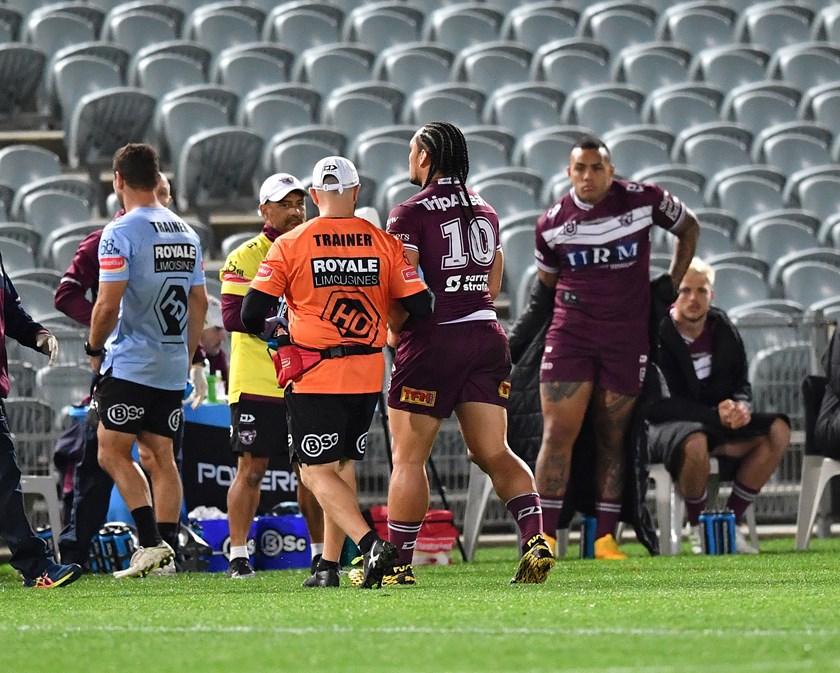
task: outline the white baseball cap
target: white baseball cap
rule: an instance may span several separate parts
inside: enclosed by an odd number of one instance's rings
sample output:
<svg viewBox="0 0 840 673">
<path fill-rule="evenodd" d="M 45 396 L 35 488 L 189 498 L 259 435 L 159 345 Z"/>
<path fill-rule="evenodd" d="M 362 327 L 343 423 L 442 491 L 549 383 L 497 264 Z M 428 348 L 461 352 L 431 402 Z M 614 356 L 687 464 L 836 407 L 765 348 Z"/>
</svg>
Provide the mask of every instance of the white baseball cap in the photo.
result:
<svg viewBox="0 0 840 673">
<path fill-rule="evenodd" d="M 205 318 L 204 329 L 208 329 L 212 327 L 224 327 L 221 303 L 219 299 L 214 296 L 207 294 L 208 306 Z"/>
<path fill-rule="evenodd" d="M 306 195 L 307 191 L 303 184 L 295 177 L 287 173 L 278 173 L 270 176 L 264 181 L 260 189 L 259 196 L 259 201 L 260 205 L 264 204 L 270 201 L 280 201 L 292 191 L 301 191 Z"/>
<path fill-rule="evenodd" d="M 314 166 L 312 180 L 312 188 L 321 191 L 338 191 L 339 194 L 343 194 L 345 189 L 351 189 L 359 184 L 359 176 L 356 168 L 350 160 L 339 156 L 330 156 L 322 159 Z M 333 184 L 324 184 L 324 179 L 328 176 L 332 176 L 339 181 Z"/>
</svg>

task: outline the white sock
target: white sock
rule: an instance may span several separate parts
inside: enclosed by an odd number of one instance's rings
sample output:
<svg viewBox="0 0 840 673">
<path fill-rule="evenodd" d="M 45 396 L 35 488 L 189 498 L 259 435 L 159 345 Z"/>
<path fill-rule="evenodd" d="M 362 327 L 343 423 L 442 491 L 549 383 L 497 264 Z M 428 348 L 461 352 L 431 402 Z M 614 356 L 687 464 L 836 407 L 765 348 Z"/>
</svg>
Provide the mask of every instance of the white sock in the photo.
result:
<svg viewBox="0 0 840 673">
<path fill-rule="evenodd" d="M 323 554 L 323 550 L 324 544 L 322 543 L 310 543 L 311 553 L 311 557 L 314 558 L 318 555 Z"/>
<path fill-rule="evenodd" d="M 238 558 L 244 558 L 247 560 L 249 557 L 247 545 L 241 546 L 234 546 L 230 547 L 229 558 L 231 560 Z"/>
</svg>

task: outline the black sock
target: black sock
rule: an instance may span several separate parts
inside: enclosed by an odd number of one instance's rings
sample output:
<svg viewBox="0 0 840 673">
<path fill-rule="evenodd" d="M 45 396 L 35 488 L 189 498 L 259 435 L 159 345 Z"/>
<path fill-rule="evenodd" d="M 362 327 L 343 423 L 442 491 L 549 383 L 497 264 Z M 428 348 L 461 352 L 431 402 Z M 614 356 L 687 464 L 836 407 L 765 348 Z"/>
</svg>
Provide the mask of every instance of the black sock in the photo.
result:
<svg viewBox="0 0 840 673">
<path fill-rule="evenodd" d="M 158 522 L 157 525 L 158 529 L 163 540 L 177 553 L 178 549 L 178 535 L 179 523 L 168 523 Z"/>
<path fill-rule="evenodd" d="M 131 511 L 131 514 L 137 527 L 139 545 L 143 547 L 153 547 L 159 545 L 162 539 L 155 520 L 154 509 L 150 506 L 142 506 Z"/>
<path fill-rule="evenodd" d="M 340 568 L 338 561 L 330 561 L 326 560 L 322 557 L 318 562 L 316 569 L 316 571 L 324 571 L 332 569 L 338 571 Z"/>
<path fill-rule="evenodd" d="M 379 539 L 377 534 L 375 530 L 371 529 L 359 540 L 357 544 L 362 554 L 366 554 L 369 552 L 375 541 Z"/>
</svg>

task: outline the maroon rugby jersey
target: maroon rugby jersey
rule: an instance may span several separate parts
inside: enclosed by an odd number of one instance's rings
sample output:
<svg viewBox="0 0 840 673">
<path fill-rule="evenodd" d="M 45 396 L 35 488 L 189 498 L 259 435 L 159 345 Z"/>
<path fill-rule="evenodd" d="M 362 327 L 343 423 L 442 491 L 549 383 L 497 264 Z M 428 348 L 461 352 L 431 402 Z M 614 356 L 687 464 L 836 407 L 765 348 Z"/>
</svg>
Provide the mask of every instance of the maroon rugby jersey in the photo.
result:
<svg viewBox="0 0 840 673">
<path fill-rule="evenodd" d="M 455 178 L 443 178 L 432 183 L 416 195 L 392 209 L 387 224 L 387 231 L 402 241 L 406 249 L 419 252 L 419 262 L 425 282 L 435 295 L 435 307 L 432 319 L 436 324 L 457 321 L 480 311 L 495 311 L 488 287 L 488 276 L 500 245 L 498 217 L 494 209 L 472 190 L 468 189 L 475 216 L 474 221 L 466 203 L 462 188 Z"/>
<path fill-rule="evenodd" d="M 558 273 L 555 307 L 555 323 L 571 312 L 581 312 L 594 319 L 615 322 L 639 322 L 647 320 L 649 307 L 650 226 L 656 225 L 671 231 L 681 224 L 685 216 L 685 205 L 657 185 L 614 180 L 605 198 L 594 206 L 581 202 L 572 191 L 553 206 L 539 219 L 536 229 L 536 265 L 548 273 Z"/>
</svg>

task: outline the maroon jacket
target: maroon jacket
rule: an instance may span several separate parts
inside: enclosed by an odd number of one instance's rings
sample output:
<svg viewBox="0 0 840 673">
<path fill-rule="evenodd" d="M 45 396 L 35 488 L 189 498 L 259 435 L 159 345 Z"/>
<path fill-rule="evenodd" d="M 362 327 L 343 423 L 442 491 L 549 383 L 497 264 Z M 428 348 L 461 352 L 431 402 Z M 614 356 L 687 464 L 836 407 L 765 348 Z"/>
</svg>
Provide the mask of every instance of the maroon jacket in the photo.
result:
<svg viewBox="0 0 840 673">
<path fill-rule="evenodd" d="M 54 304 L 57 309 L 83 325 L 90 326 L 91 320 L 91 314 L 98 290 L 99 270 L 98 249 L 103 230 L 98 230 L 88 235 L 79 246 L 73 259 L 65 274 L 62 278 L 55 297 Z M 92 301 L 87 299 L 86 294 L 89 289 L 92 294 Z"/>
</svg>

